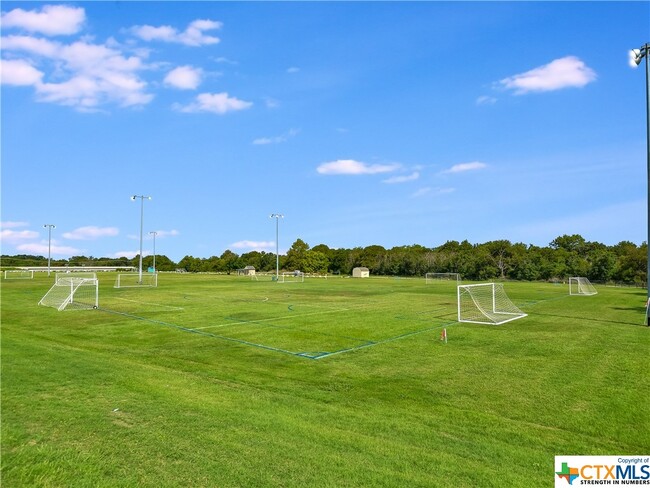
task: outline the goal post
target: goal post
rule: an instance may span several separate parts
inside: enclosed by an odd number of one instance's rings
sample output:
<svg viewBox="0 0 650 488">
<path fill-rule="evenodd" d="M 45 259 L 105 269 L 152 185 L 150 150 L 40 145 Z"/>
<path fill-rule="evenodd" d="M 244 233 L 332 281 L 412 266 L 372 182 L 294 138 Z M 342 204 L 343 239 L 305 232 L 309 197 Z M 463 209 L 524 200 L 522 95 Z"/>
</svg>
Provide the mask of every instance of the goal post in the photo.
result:
<svg viewBox="0 0 650 488">
<path fill-rule="evenodd" d="M 425 283 L 428 284 L 439 282 L 453 282 L 460 286 L 461 282 L 461 278 L 459 273 L 425 273 Z"/>
<path fill-rule="evenodd" d="M 463 322 L 498 325 L 527 316 L 510 300 L 505 291 L 502 283 L 487 283 L 483 284 L 460 285 L 457 287 L 458 321 Z"/>
<path fill-rule="evenodd" d="M 54 284 L 37 304 L 55 308 L 59 311 L 68 310 L 84 310 L 97 308 L 99 304 L 98 299 L 99 292 L 98 281 L 96 278 L 84 278 L 65 277 L 58 278 Z"/>
<path fill-rule="evenodd" d="M 157 279 L 158 273 L 142 273 L 142 276 L 138 273 L 118 273 L 114 286 L 114 288 L 143 287 L 157 287 Z"/>
<path fill-rule="evenodd" d="M 595 288 L 586 277 L 569 277 L 569 294 L 572 295 L 588 296 L 597 294 L 597 290 Z"/>
<path fill-rule="evenodd" d="M 34 270 L 6 270 L 4 273 L 4 279 L 33 279 L 34 275 Z"/>
</svg>

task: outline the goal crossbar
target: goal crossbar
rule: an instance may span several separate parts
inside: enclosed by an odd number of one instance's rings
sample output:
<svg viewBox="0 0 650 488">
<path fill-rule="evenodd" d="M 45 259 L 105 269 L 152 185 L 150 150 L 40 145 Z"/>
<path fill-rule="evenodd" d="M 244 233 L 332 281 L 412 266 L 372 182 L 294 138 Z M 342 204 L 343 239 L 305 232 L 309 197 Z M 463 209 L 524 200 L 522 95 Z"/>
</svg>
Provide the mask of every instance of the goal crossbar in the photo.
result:
<svg viewBox="0 0 650 488">
<path fill-rule="evenodd" d="M 459 273 L 435 273 L 431 272 L 425 274 L 425 283 L 428 284 L 441 281 L 450 282 L 454 282 L 458 285 L 461 284 L 461 278 Z"/>
<path fill-rule="evenodd" d="M 583 277 L 569 277 L 569 294 L 572 295 L 585 296 L 589 296 L 597 294 L 597 291 L 587 278 Z"/>
</svg>

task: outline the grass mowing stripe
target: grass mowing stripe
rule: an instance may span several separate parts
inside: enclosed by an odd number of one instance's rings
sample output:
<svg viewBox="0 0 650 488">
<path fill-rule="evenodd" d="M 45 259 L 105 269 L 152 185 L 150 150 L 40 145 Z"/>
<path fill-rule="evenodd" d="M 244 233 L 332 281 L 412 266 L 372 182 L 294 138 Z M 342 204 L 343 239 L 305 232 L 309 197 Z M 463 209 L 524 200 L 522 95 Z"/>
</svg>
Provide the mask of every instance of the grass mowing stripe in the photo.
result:
<svg viewBox="0 0 650 488">
<path fill-rule="evenodd" d="M 301 357 L 305 357 L 301 353 L 285 350 L 283 349 L 234 338 L 215 334 L 166 322 L 134 315 L 124 312 L 115 311 L 98 307 L 98 310 L 131 318 L 163 326 L 177 329 L 182 331 L 219 339 L 263 349 Z"/>
<path fill-rule="evenodd" d="M 266 322 L 280 320 L 287 318 L 295 319 L 307 316 L 319 315 L 331 313 L 335 313 L 343 311 L 347 311 L 349 309 L 341 309 L 339 310 L 332 310 L 317 312 L 295 314 L 256 320 L 252 321 L 246 321 L 232 317 L 225 317 L 231 322 L 220 324 L 198 327 L 195 329 L 199 330 L 211 328 L 215 328 L 224 327 L 232 325 L 232 321 L 241 321 L 242 323 L 251 322 Z"/>
<path fill-rule="evenodd" d="M 434 330 L 439 330 L 452 325 L 458 324 L 458 321 L 450 321 L 441 325 L 402 334 L 390 338 L 359 346 L 351 348 L 343 349 L 329 353 L 323 353 L 314 359 L 322 359 L 333 355 L 340 354 L 357 350 L 398 340 Z"/>
</svg>

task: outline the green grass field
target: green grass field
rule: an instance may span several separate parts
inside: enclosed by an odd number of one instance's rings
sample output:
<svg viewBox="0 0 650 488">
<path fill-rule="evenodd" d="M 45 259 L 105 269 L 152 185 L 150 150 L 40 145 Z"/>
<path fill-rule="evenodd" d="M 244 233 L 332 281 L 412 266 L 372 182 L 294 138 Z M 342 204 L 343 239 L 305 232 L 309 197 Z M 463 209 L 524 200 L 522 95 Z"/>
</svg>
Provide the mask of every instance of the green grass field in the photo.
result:
<svg viewBox="0 0 650 488">
<path fill-rule="evenodd" d="M 567 287 L 541 283 L 505 283 L 506 292 L 530 316 L 499 326 L 456 323 L 456 288 L 445 283 L 425 285 L 424 279 L 308 279 L 303 283 L 276 283 L 229 276 L 160 274 L 158 289 L 113 288 L 114 274 L 100 274 L 100 309 L 62 312 L 36 305 L 54 280 L 39 273 L 33 280 L 2 280 L 2 486 L 93 487 L 149 486 L 262 487 L 344 487 L 553 486 L 555 454 L 641 455 L 650 453 L 650 377 L 648 367 L 650 328 L 643 326 L 645 289 L 598 287 L 598 296 L 569 298 Z M 439 341 L 442 327 L 448 329 L 448 344 Z"/>
</svg>

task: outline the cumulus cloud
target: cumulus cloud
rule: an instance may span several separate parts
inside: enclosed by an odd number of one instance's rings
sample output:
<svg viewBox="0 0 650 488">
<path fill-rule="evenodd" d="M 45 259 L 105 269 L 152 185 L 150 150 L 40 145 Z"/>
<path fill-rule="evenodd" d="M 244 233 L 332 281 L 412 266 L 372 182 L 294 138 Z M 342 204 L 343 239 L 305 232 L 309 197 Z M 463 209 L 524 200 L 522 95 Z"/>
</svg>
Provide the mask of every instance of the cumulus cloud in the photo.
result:
<svg viewBox="0 0 650 488">
<path fill-rule="evenodd" d="M 229 112 L 244 110 L 250 108 L 254 103 L 242 100 L 235 97 L 231 97 L 225 92 L 221 93 L 203 93 L 198 95 L 193 103 L 183 106 L 177 103 L 173 107 L 178 111 L 187 113 L 206 112 L 216 113 L 222 115 Z"/>
<path fill-rule="evenodd" d="M 419 172 L 416 171 L 409 175 L 396 176 L 383 180 L 383 183 L 392 184 L 404 183 L 407 182 L 417 180 L 420 176 Z"/>
<path fill-rule="evenodd" d="M 219 38 L 205 34 L 205 31 L 217 30 L 222 27 L 223 23 L 210 20 L 195 20 L 189 24 L 185 31 L 179 32 L 176 28 L 169 26 L 156 26 L 145 25 L 132 27 L 131 32 L 137 37 L 146 41 L 157 41 L 181 44 L 194 47 L 206 45 L 216 44 L 220 42 Z"/>
<path fill-rule="evenodd" d="M 0 24 L 4 30 L 10 28 L 18 28 L 29 32 L 38 33 L 50 36 L 59 35 L 68 35 L 78 33 L 85 21 L 85 11 L 83 8 L 71 7 L 63 5 L 45 5 L 39 10 L 32 10 L 28 11 L 18 8 L 2 14 L 0 17 Z"/>
<path fill-rule="evenodd" d="M 196 89 L 201 82 L 202 74 L 202 70 L 188 65 L 178 67 L 172 70 L 165 76 L 164 81 L 165 85 L 175 88 L 182 89 L 187 89 L 191 90 Z"/>
<path fill-rule="evenodd" d="M 67 246 L 60 246 L 52 243 L 51 247 L 46 243 L 26 243 L 16 246 L 16 249 L 27 254 L 42 255 L 47 255 L 48 251 L 55 255 L 79 255 L 84 253 L 83 250 Z"/>
<path fill-rule="evenodd" d="M 30 84 L 34 86 L 38 101 L 55 103 L 73 107 L 81 111 L 95 111 L 100 105 L 114 101 L 122 106 L 145 105 L 153 99 L 153 95 L 146 93 L 147 83 L 136 74 L 145 68 L 142 59 L 136 56 L 125 57 L 120 51 L 102 44 L 92 44 L 82 41 L 65 44 L 27 36 L 9 36 L 1 38 L 4 52 L 25 53 L 33 58 L 33 62 L 22 60 L 4 60 L 2 80 L 4 84 Z M 47 64 L 55 75 L 56 82 L 48 81 L 42 71 L 37 68 L 38 64 Z"/>
<path fill-rule="evenodd" d="M 556 90 L 573 87 L 582 87 L 596 80 L 597 74 L 581 60 L 574 56 L 567 56 L 552 61 L 545 65 L 533 69 L 524 73 L 519 74 L 503 79 L 498 82 L 500 86 L 513 91 L 517 95 L 533 92 L 543 92 Z"/>
<path fill-rule="evenodd" d="M 400 164 L 369 164 L 353 160 L 337 160 L 320 164 L 317 168 L 317 172 L 320 174 L 331 175 L 339 174 L 348 175 L 366 175 L 393 172 L 400 168 Z"/>
<path fill-rule="evenodd" d="M 457 164 L 442 172 L 444 173 L 449 174 L 471 171 L 479 170 L 487 167 L 487 164 L 481 162 L 475 161 L 476 162 L 463 163 Z"/>
<path fill-rule="evenodd" d="M 242 240 L 231 244 L 229 247 L 231 247 L 234 249 L 245 249 L 249 251 L 267 251 L 275 249 L 275 242 L 271 241 L 260 241 Z"/>
<path fill-rule="evenodd" d="M 71 232 L 67 232 L 62 234 L 64 238 L 72 240 L 93 240 L 102 237 L 111 237 L 119 234 L 119 230 L 114 227 L 105 227 L 103 228 L 95 226 L 86 226 L 75 229 Z"/>
<path fill-rule="evenodd" d="M 5 228 L 0 231 L 0 240 L 4 243 L 8 243 L 13 244 L 21 242 L 28 240 L 35 239 L 39 237 L 39 233 L 34 231 L 26 230 L 19 231 L 13 230 L 9 228 Z"/>
</svg>

